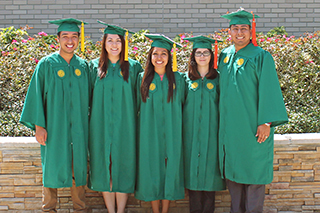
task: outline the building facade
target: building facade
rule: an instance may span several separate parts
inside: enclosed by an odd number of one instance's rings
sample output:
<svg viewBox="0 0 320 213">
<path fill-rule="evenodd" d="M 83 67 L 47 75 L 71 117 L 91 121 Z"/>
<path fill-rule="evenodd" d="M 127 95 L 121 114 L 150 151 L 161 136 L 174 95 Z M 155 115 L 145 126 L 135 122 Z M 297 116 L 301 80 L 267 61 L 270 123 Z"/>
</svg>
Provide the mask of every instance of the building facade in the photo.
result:
<svg viewBox="0 0 320 213">
<path fill-rule="evenodd" d="M 50 20 L 71 17 L 85 21 L 89 23 L 86 27 L 85 34 L 95 41 L 99 40 L 101 36 L 99 29 L 104 27 L 96 22 L 97 19 L 136 31 L 143 29 L 149 29 L 151 33 L 163 33 L 171 37 L 184 32 L 198 34 L 208 34 L 223 28 L 228 28 L 228 21 L 219 17 L 228 11 L 232 12 L 242 7 L 262 17 L 257 20 L 257 32 L 266 32 L 275 27 L 284 26 L 286 30 L 289 34 L 298 36 L 306 32 L 313 32 L 320 29 L 320 0 L 0 0 L 0 28 L 11 26 L 20 27 L 29 26 L 34 28 L 28 31 L 31 35 L 38 32 L 43 31 L 50 34 L 56 33 L 56 26 L 47 23 Z"/>
</svg>

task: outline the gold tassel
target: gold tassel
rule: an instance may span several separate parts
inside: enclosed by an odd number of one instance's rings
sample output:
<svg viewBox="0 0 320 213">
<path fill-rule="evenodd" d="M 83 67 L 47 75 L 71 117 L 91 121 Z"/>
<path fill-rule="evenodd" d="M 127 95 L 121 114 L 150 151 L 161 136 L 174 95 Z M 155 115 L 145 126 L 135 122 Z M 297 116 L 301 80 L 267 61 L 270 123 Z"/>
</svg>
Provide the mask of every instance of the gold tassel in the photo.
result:
<svg viewBox="0 0 320 213">
<path fill-rule="evenodd" d="M 125 61 L 128 61 L 128 31 L 127 29 L 125 36 Z"/>
<path fill-rule="evenodd" d="M 81 28 L 81 52 L 84 52 L 85 48 L 84 43 L 84 24 L 82 21 Z"/>
<path fill-rule="evenodd" d="M 177 70 L 177 64 L 176 49 L 176 45 L 174 42 L 173 47 L 173 72 L 176 72 Z"/>
</svg>

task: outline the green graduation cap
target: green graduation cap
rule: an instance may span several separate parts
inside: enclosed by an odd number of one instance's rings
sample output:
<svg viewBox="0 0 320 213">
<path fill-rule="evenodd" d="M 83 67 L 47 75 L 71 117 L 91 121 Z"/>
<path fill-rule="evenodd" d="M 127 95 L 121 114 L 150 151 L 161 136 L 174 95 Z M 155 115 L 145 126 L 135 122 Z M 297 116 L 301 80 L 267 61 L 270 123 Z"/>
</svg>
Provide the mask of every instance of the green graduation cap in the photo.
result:
<svg viewBox="0 0 320 213">
<path fill-rule="evenodd" d="M 216 40 L 217 42 L 221 42 L 223 41 L 213 39 L 211 38 L 200 35 L 198 36 L 186 38 L 183 39 L 186 40 L 193 42 L 193 49 L 199 48 L 203 48 L 212 49 L 212 44 L 214 44 Z"/>
<path fill-rule="evenodd" d="M 134 32 L 127 30 L 115 25 L 108 24 L 99 20 L 96 21 L 99 23 L 107 26 L 104 31 L 104 34 L 115 34 L 123 36 L 125 36 L 125 34 L 127 31 L 132 34 L 134 34 Z"/>
<path fill-rule="evenodd" d="M 164 48 L 170 51 L 173 47 L 174 43 L 177 47 L 182 47 L 181 45 L 175 42 L 171 39 L 164 35 L 160 34 L 145 34 L 145 36 L 153 41 L 151 45 L 151 47 L 157 47 Z"/>
<path fill-rule="evenodd" d="M 251 26 L 251 24 L 250 20 L 253 19 L 253 15 L 253 14 L 247 11 L 242 8 L 240 8 L 240 9 L 236 11 L 231 13 L 227 13 L 227 14 L 220 16 L 223 18 L 229 19 L 230 21 L 230 25 L 233 25 L 246 24 Z M 255 15 L 254 16 L 256 18 L 260 18 L 259 16 Z"/>
<path fill-rule="evenodd" d="M 73 18 L 68 18 L 66 19 L 62 19 L 49 21 L 49 23 L 59 25 L 58 30 L 58 32 L 64 31 L 75 32 L 79 32 L 80 30 L 81 29 L 77 26 L 82 24 L 89 24 Z"/>
</svg>

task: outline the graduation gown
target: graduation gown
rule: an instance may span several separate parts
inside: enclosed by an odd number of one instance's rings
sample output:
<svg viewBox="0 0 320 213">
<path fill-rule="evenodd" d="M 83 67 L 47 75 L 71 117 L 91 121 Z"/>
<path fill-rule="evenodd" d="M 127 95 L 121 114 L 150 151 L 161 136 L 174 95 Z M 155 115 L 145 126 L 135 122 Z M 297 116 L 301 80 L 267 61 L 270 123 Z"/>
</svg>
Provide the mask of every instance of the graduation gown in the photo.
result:
<svg viewBox="0 0 320 213">
<path fill-rule="evenodd" d="M 198 191 L 217 191 L 226 189 L 224 181 L 221 177 L 218 160 L 218 134 L 219 112 L 218 106 L 219 100 L 219 81 L 218 77 L 214 79 L 207 79 L 205 76 L 204 79 L 191 80 L 186 76 L 186 80 L 187 84 L 186 89 L 186 98 L 183 110 L 183 135 L 185 179 L 185 187 L 188 189 Z"/>
<path fill-rule="evenodd" d="M 142 71 L 141 65 L 135 60 L 129 59 L 129 75 L 128 82 L 123 79 L 119 61 L 114 65 L 109 61 L 106 77 L 102 79 L 98 76 L 98 70 L 99 58 L 89 62 L 92 90 L 92 99 L 90 121 L 89 157 L 90 165 L 88 187 L 93 190 L 98 191 L 107 191 L 127 193 L 133 193 L 135 185 L 136 167 L 136 118 L 137 114 L 136 107 L 136 82 L 138 73 Z M 110 189 L 110 178 L 112 178 L 112 189 Z M 111 175 L 109 169 L 111 164 Z"/>
<path fill-rule="evenodd" d="M 86 61 L 74 55 L 69 64 L 56 52 L 40 60 L 34 72 L 26 97 L 21 117 L 20 122 L 31 129 L 35 130 L 35 125 L 46 128 L 47 136 L 46 146 L 41 146 L 41 155 L 43 175 L 43 186 L 51 188 L 72 187 L 72 159 L 76 186 L 86 185 L 87 175 L 87 156 L 88 134 L 88 109 L 89 105 L 88 66 Z"/>
<path fill-rule="evenodd" d="M 220 123 L 219 140 L 220 162 L 221 174 L 225 173 L 225 178 L 238 183 L 247 184 L 267 184 L 273 181 L 273 158 L 274 136 L 274 127 L 286 123 L 288 119 L 273 59 L 270 53 L 250 43 L 245 47 L 236 52 L 234 45 L 223 50 L 219 58 L 220 86 Z M 270 134 L 266 141 L 260 144 L 255 136 L 258 126 L 268 122 L 272 122 Z"/>
<path fill-rule="evenodd" d="M 140 200 L 149 201 L 166 199 L 167 200 L 176 200 L 184 198 L 183 158 L 182 151 L 182 106 L 184 98 L 184 94 L 185 82 L 180 73 L 174 72 L 175 77 L 174 94 L 173 100 L 168 103 L 167 100 L 169 84 L 165 73 L 162 81 L 157 73 L 154 74 L 154 78 L 149 88 L 149 96 L 146 102 L 142 102 L 140 90 L 137 91 L 138 95 L 139 123 L 138 163 L 137 174 L 137 181 L 135 197 Z M 140 88 L 143 72 L 139 80 L 138 88 Z"/>
</svg>

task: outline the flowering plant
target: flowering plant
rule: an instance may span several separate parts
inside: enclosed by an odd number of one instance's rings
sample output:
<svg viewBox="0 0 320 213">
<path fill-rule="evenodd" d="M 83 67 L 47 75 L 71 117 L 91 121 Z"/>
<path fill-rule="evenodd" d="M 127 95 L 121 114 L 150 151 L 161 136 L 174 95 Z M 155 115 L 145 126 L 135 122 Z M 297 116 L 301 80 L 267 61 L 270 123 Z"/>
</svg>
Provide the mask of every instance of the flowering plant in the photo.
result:
<svg viewBox="0 0 320 213">
<path fill-rule="evenodd" d="M 261 33 L 257 34 L 257 41 L 260 47 L 270 52 L 274 58 L 282 91 L 290 121 L 288 124 L 276 128 L 276 133 L 320 132 L 320 127 L 319 123 L 320 117 L 320 80 L 319 76 L 320 64 L 320 45 L 318 32 L 312 33 L 307 33 L 299 37 L 289 36 L 283 30 L 275 30 L 265 35 Z M 25 136 L 32 135 L 32 132 L 19 123 L 19 120 L 25 96 L 35 67 L 41 58 L 51 53 L 58 51 L 59 47 L 57 40 L 56 35 L 49 35 L 43 31 L 31 37 L 27 32 L 30 28 L 27 26 L 18 30 L 13 27 L 0 29 L 0 126 L 0 136 Z M 130 37 L 129 44 L 129 57 L 139 61 L 144 68 L 151 41 L 144 36 L 149 30 L 142 30 Z M 192 43 L 183 39 L 192 36 L 192 33 L 183 33 L 176 36 L 174 40 L 182 45 L 182 48 L 177 48 L 178 70 L 182 72 L 186 72 L 188 68 L 188 63 L 192 48 Z M 89 61 L 100 56 L 101 41 L 93 42 L 86 37 L 84 52 L 77 50 L 76 54 Z M 212 38 L 220 39 L 224 42 L 218 43 L 219 52 L 224 48 L 232 44 L 227 29 L 223 29 L 218 32 L 208 35 Z"/>
</svg>

